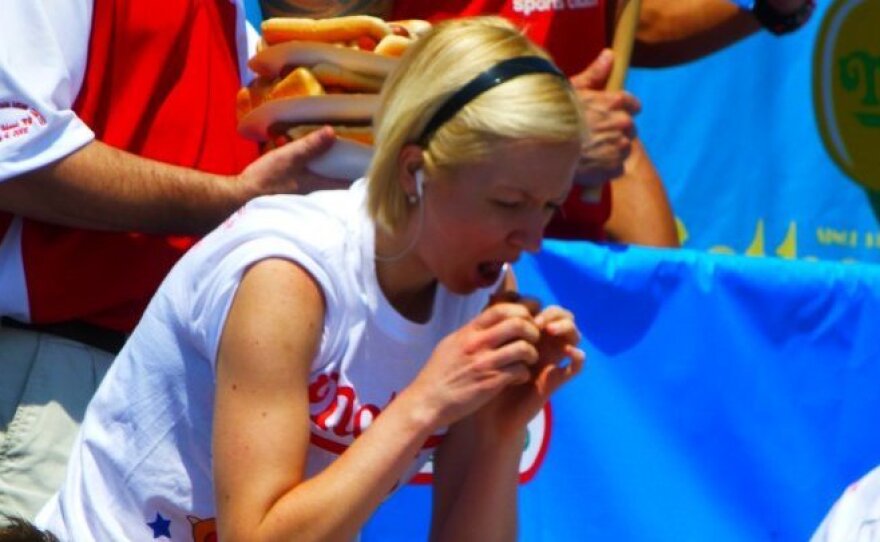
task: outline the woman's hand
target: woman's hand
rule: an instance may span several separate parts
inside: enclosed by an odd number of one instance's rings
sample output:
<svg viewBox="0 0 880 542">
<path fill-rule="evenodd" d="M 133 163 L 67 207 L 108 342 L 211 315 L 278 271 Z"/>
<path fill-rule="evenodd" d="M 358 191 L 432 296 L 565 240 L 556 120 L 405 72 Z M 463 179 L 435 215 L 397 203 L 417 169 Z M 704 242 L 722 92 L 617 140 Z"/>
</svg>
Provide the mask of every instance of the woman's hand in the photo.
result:
<svg viewBox="0 0 880 542">
<path fill-rule="evenodd" d="M 414 381 L 403 393 L 416 402 L 438 427 L 449 425 L 472 413 L 503 390 L 512 386 L 522 385 L 532 379 L 532 369 L 539 361 L 540 329 L 526 307 L 515 303 L 501 303 L 489 307 L 468 324 L 440 341 L 429 360 Z"/>
<path fill-rule="evenodd" d="M 572 313 L 557 306 L 550 306 L 539 313 L 534 319 L 534 323 L 540 330 L 540 336 L 535 344 L 538 358 L 536 362 L 530 365 L 530 377 L 525 383 L 516 383 L 507 387 L 478 412 L 476 417 L 482 432 L 493 432 L 497 436 L 503 438 L 519 435 L 529 421 L 537 415 L 554 392 L 580 372 L 585 360 L 585 353 L 577 347 L 581 338 Z M 566 366 L 561 363 L 567 358 L 571 361 Z"/>
</svg>

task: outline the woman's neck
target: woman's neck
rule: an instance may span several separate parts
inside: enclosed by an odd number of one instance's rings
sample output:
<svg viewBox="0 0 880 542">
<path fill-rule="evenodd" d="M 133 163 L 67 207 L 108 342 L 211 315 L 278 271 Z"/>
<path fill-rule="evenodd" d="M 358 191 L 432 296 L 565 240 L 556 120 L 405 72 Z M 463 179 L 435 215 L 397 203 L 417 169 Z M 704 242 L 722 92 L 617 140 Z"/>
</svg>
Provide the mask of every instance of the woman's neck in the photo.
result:
<svg viewBox="0 0 880 542">
<path fill-rule="evenodd" d="M 414 246 L 407 250 L 410 241 L 408 233 L 391 234 L 380 228 L 376 228 L 375 239 L 375 271 L 379 286 L 385 297 L 395 310 L 409 320 L 419 323 L 426 323 L 432 315 L 434 295 L 436 291 L 437 281 L 418 256 Z"/>
</svg>

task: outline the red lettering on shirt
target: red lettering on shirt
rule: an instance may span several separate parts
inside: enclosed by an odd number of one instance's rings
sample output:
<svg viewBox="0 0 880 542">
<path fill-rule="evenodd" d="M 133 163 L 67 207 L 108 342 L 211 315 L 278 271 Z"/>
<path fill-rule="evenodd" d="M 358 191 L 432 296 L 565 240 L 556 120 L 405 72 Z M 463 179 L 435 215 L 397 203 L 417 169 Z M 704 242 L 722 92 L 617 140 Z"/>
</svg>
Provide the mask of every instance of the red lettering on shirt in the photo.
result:
<svg viewBox="0 0 880 542">
<path fill-rule="evenodd" d="M 46 122 L 45 118 L 39 111 L 25 103 L 14 101 L 4 101 L 0 103 L 0 142 L 21 137 L 30 133 L 33 128 L 45 126 Z"/>
<path fill-rule="evenodd" d="M 310 440 L 314 445 L 340 455 L 349 445 L 352 439 L 361 435 L 382 412 L 383 408 L 369 403 L 362 404 L 358 401 L 356 391 L 353 387 L 340 383 L 340 373 L 333 372 L 329 374 L 321 374 L 314 378 L 307 389 L 310 405 L 310 418 L 313 424 Z M 442 440 L 442 436 L 435 435 L 427 439 L 423 447 L 425 449 L 435 448 Z M 386 406 L 397 396 L 395 391 L 390 396 Z M 341 437 L 342 442 L 333 437 Z"/>
</svg>

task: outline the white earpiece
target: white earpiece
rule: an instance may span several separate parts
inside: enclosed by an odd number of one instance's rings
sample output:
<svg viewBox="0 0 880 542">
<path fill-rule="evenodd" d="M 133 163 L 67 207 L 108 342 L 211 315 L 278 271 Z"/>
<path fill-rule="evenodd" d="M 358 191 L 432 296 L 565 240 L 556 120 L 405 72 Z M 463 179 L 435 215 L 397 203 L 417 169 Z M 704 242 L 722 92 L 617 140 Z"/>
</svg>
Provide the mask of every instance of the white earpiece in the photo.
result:
<svg viewBox="0 0 880 542">
<path fill-rule="evenodd" d="M 423 194 L 424 175 L 423 171 L 420 169 L 415 172 L 416 194 L 418 198 L 422 198 Z"/>
</svg>

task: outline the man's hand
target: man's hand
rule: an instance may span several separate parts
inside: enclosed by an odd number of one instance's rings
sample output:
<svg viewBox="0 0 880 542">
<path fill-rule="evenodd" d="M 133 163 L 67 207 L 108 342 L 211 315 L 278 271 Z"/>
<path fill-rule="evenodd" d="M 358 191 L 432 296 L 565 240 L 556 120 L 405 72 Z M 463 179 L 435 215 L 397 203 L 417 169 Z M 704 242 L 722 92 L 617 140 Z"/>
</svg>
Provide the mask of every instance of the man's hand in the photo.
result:
<svg viewBox="0 0 880 542">
<path fill-rule="evenodd" d="M 603 90 L 611 73 L 613 62 L 613 52 L 606 48 L 585 70 L 571 78 L 571 82 L 581 100 L 590 134 L 582 150 L 580 162 L 574 183 L 586 186 L 597 186 L 623 174 L 623 163 L 629 155 L 635 134 L 635 127 L 633 116 L 640 111 L 640 103 L 634 96 L 624 91 L 607 92 Z"/>
<path fill-rule="evenodd" d="M 328 178 L 311 172 L 307 168 L 308 163 L 329 150 L 335 141 L 335 136 L 331 127 L 324 127 L 305 136 L 270 151 L 256 160 L 244 169 L 238 179 L 242 189 L 251 197 L 280 193 L 291 193 L 306 194 L 316 190 L 345 188 L 350 184 L 350 180 Z"/>
</svg>

